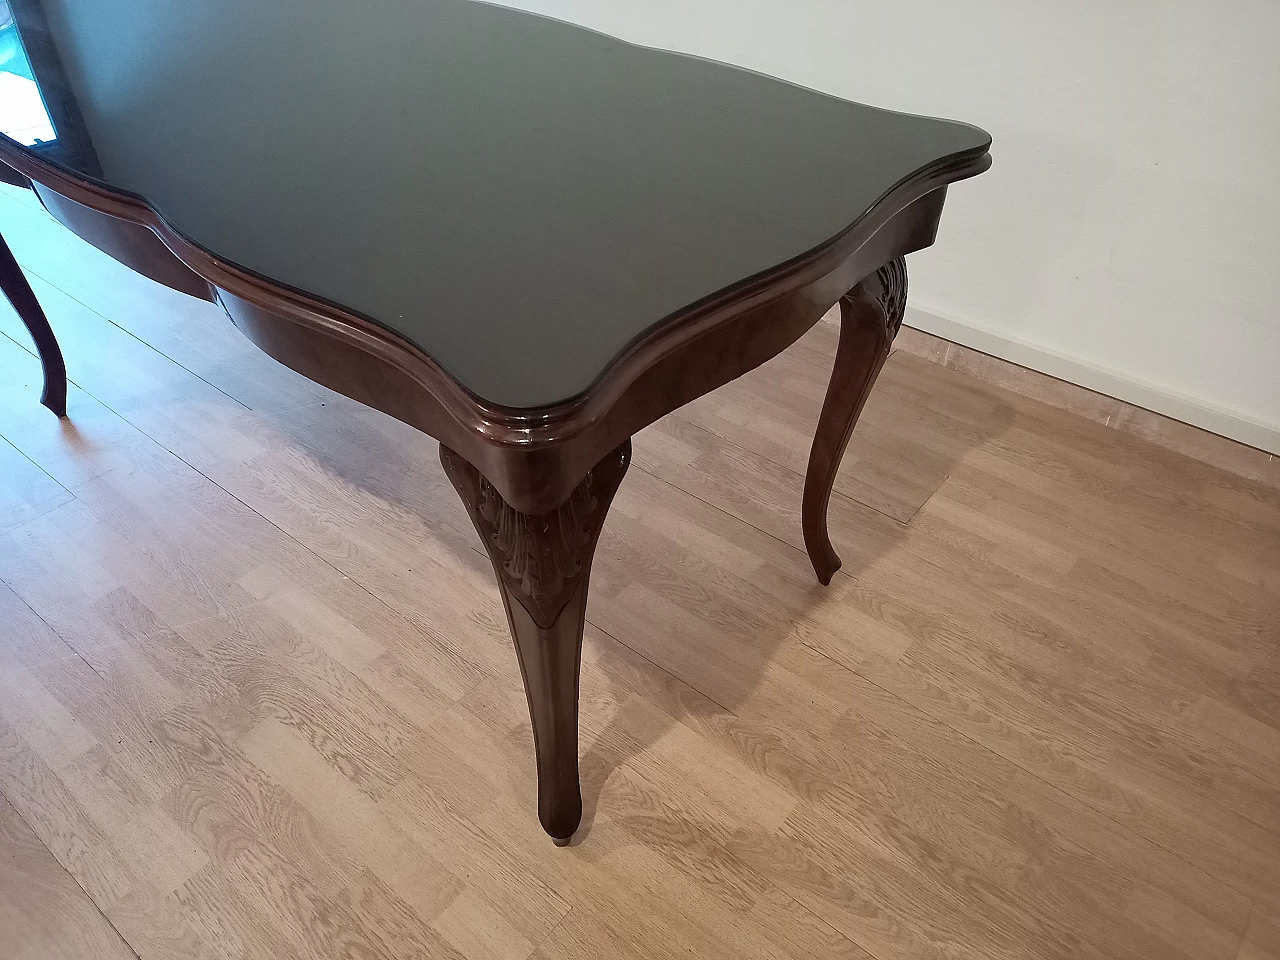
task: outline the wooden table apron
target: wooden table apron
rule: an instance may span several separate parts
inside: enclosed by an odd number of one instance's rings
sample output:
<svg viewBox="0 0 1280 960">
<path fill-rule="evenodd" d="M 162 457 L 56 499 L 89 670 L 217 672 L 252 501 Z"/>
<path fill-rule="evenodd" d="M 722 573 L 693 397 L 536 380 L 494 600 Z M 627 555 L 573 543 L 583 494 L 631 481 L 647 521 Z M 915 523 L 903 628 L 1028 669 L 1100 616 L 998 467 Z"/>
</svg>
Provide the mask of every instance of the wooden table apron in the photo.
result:
<svg viewBox="0 0 1280 960">
<path fill-rule="evenodd" d="M 985 152 L 939 163 L 898 184 L 846 232 L 803 258 L 712 299 L 642 335 L 623 351 L 587 391 L 567 403 L 530 410 L 489 405 L 467 391 L 427 354 L 374 322 L 224 262 L 172 229 L 146 202 L 77 177 L 7 142 L 0 140 L 0 179 L 31 186 L 51 214 L 75 233 L 136 271 L 183 292 L 221 304 L 237 327 L 266 353 L 309 378 L 403 421 L 440 440 L 440 458 L 492 560 L 522 672 L 534 731 L 541 824 L 558 845 L 568 843 L 581 819 L 577 740 L 578 677 L 591 560 L 608 507 L 628 468 L 632 435 L 661 416 L 766 362 L 799 338 L 837 302 L 842 313 L 839 346 L 808 464 L 801 509 L 804 540 L 819 580 L 827 584 L 841 563 L 827 536 L 826 510 L 842 453 L 902 320 L 907 286 L 904 255 L 933 243 L 948 184 L 983 172 L 991 163 Z M 46 406 L 65 415 L 65 372 L 57 343 L 17 264 L 0 241 L 0 285 L 28 327 L 44 364 Z"/>
</svg>

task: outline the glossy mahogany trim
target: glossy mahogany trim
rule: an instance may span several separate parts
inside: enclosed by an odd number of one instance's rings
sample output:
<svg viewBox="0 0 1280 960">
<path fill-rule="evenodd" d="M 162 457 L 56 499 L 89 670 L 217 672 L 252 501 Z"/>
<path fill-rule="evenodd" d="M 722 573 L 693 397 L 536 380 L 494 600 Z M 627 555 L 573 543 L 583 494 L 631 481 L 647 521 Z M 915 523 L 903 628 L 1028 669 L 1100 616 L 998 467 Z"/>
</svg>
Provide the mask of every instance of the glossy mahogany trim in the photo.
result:
<svg viewBox="0 0 1280 960">
<path fill-rule="evenodd" d="M 656 357 L 662 356 L 711 326 L 806 284 L 852 254 L 898 211 L 940 186 L 981 173 L 991 165 L 985 148 L 939 161 L 899 183 L 844 232 L 818 248 L 657 323 L 616 356 L 590 387 L 575 397 L 553 406 L 518 409 L 492 404 L 471 393 L 428 354 L 386 328 L 347 309 L 253 273 L 208 251 L 176 230 L 144 199 L 74 175 L 0 136 L 0 159 L 20 174 L 74 202 L 119 219 L 145 226 L 188 268 L 218 288 L 284 318 L 313 326 L 378 356 L 410 374 L 456 418 L 491 441 L 524 445 L 559 442 L 616 400 Z"/>
<path fill-rule="evenodd" d="M 133 270 L 164 285 L 197 298 L 216 303 L 216 296 L 210 284 L 183 264 L 154 232 L 140 225 L 129 223 L 72 200 L 41 184 L 33 182 L 31 186 L 44 207 L 53 217 L 81 238 Z"/>
</svg>

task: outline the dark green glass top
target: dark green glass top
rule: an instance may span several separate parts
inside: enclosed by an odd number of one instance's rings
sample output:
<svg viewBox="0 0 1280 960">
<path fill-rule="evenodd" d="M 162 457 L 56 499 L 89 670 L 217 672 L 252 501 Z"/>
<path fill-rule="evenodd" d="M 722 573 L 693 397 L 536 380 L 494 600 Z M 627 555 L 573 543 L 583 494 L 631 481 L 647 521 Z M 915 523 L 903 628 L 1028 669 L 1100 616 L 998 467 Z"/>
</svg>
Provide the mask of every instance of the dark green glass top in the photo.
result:
<svg viewBox="0 0 1280 960">
<path fill-rule="evenodd" d="M 0 79 L 37 83 L 52 116 L 53 141 L 28 146 L 48 159 L 146 199 L 178 232 L 225 260 L 359 313 L 417 344 L 481 399 L 517 408 L 569 399 L 589 386 L 630 341 L 687 306 L 820 247 L 850 226 L 896 183 L 941 159 L 985 150 L 990 138 L 972 126 L 876 110 L 723 64 L 632 45 L 548 18 L 466 0 L 10 0 L 33 71 L 22 77 L 0 62 Z M 32 103 L 4 95 L 0 87 L 0 130 L 29 145 L 40 118 Z"/>
</svg>

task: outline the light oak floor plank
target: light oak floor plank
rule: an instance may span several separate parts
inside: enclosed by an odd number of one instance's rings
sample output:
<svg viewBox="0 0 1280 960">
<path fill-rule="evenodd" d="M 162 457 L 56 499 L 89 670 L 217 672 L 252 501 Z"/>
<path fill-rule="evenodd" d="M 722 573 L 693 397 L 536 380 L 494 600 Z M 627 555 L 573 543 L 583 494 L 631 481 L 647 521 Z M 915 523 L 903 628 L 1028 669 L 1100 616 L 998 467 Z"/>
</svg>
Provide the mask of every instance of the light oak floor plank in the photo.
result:
<svg viewBox="0 0 1280 960">
<path fill-rule="evenodd" d="M 0 797 L 0 945 L 7 960 L 80 960 L 90 957 L 106 960 L 138 960 L 136 954 L 7 801 Z"/>
</svg>

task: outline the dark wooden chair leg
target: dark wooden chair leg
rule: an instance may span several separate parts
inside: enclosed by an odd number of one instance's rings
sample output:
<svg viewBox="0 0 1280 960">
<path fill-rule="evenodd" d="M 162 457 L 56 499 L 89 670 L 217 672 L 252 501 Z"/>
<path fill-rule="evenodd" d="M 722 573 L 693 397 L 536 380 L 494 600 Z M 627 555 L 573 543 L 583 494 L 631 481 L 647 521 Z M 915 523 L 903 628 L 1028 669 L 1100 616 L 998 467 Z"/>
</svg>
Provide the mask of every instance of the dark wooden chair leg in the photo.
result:
<svg viewBox="0 0 1280 960">
<path fill-rule="evenodd" d="M 442 444 L 439 452 L 445 471 L 460 495 L 493 563 L 522 673 L 532 721 L 539 786 L 539 820 L 557 845 L 567 845 L 580 823 L 582 810 L 578 768 L 577 722 L 580 659 L 591 562 L 606 513 L 631 459 L 630 439 L 595 465 L 560 508 L 536 516 L 515 511 L 473 465 Z"/>
<path fill-rule="evenodd" d="M 833 484 L 847 443 L 900 327 L 906 303 L 907 277 L 904 258 L 891 261 L 860 283 L 840 301 L 841 315 L 840 337 L 835 362 L 814 439 L 806 475 L 802 512 L 802 527 L 807 550 L 820 583 L 827 585 L 842 563 L 831 544 L 827 528 L 827 513 Z"/>
<path fill-rule="evenodd" d="M 4 240 L 0 235 L 0 287 L 22 320 L 34 342 L 43 367 L 44 381 L 41 403 L 60 417 L 65 417 L 67 389 L 65 364 L 58 344 L 46 317 L 20 267 Z"/>
</svg>

